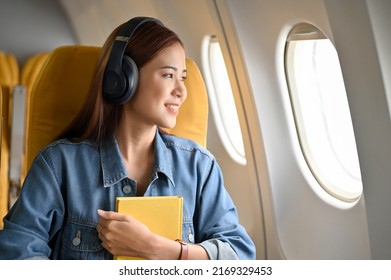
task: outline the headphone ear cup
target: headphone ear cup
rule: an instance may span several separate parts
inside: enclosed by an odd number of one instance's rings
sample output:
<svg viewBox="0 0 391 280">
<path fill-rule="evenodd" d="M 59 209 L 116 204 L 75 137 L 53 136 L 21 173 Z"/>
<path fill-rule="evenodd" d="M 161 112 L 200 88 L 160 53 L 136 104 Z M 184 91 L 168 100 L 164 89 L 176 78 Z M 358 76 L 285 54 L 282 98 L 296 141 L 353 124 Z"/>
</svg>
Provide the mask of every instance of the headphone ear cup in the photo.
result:
<svg viewBox="0 0 391 280">
<path fill-rule="evenodd" d="M 135 93 L 138 85 L 138 81 L 139 77 L 138 68 L 136 64 L 133 59 L 128 56 L 124 55 L 122 62 L 122 68 L 125 81 L 125 87 L 123 93 L 115 100 L 112 101 L 117 104 L 121 104 L 125 103 L 131 99 Z"/>
<path fill-rule="evenodd" d="M 102 79 L 102 86 L 103 96 L 109 101 L 120 105 L 130 100 L 136 92 L 138 83 L 139 75 L 138 69 L 133 59 L 128 56 L 124 55 L 125 52 L 130 39 L 137 28 L 147 22 L 154 22 L 162 26 L 165 26 L 159 20 L 147 17 L 137 17 L 128 21 L 118 32 L 117 36 L 114 41 L 112 47 Z"/>
</svg>

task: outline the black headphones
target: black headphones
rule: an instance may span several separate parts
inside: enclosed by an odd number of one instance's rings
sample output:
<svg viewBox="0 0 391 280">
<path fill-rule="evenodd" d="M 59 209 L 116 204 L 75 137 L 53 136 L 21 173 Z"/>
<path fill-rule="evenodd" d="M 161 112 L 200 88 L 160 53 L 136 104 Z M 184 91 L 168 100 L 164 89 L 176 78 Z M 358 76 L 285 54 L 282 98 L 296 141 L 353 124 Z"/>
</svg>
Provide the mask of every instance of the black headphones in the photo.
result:
<svg viewBox="0 0 391 280">
<path fill-rule="evenodd" d="M 110 101 L 116 104 L 122 104 L 130 100 L 136 91 L 138 83 L 138 69 L 132 58 L 124 54 L 129 41 L 136 30 L 142 25 L 147 22 L 155 22 L 163 26 L 162 22 L 154 18 L 146 17 L 135 17 L 130 20 L 119 30 L 116 38 L 113 44 L 111 51 L 103 77 L 103 95 Z"/>
</svg>

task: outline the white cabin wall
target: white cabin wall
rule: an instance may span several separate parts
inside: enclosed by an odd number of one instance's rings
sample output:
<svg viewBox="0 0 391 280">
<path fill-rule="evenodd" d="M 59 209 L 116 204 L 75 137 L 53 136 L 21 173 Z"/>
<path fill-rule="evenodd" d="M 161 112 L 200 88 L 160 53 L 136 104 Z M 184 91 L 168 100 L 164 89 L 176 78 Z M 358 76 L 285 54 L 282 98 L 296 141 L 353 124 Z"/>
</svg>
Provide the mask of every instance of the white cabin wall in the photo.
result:
<svg viewBox="0 0 391 280">
<path fill-rule="evenodd" d="M 371 252 L 373 259 L 391 259 L 391 221 L 388 216 L 391 211 L 391 190 L 390 186 L 391 178 L 390 166 L 391 158 L 391 131 L 389 99 L 387 102 L 387 92 L 390 88 L 389 70 L 390 64 L 390 47 L 389 34 L 391 5 L 389 1 L 351 0 L 340 1 L 336 0 L 327 0 L 326 4 L 330 20 L 333 27 L 335 42 L 340 55 L 341 65 L 344 76 L 355 132 L 365 197 Z"/>
<path fill-rule="evenodd" d="M 390 30 L 391 23 L 391 19 L 390 15 L 391 11 L 391 1 L 387 0 L 382 0 L 372 1 L 368 0 L 366 1 L 372 26 L 374 36 L 381 69 L 383 75 L 383 79 L 388 101 L 388 108 L 391 108 L 391 51 L 391 34 Z"/>
<path fill-rule="evenodd" d="M 73 29 L 77 36 L 79 44 L 86 45 L 102 46 L 104 42 L 114 28 L 133 17 L 142 15 L 149 16 L 156 16 L 155 8 L 151 0 L 136 1 L 118 0 L 114 1 L 108 0 L 85 0 L 81 1 L 75 0 L 57 0 L 62 6 L 68 17 Z"/>
<path fill-rule="evenodd" d="M 328 12 L 322 0 L 271 1 L 265 0 L 244 1 L 222 0 L 217 2 L 220 10 L 227 15 L 226 25 L 235 36 L 230 36 L 228 44 L 240 46 L 233 49 L 236 65 L 244 69 L 247 79 L 241 81 L 250 91 L 245 90 L 241 91 L 244 100 L 253 100 L 256 106 L 255 113 L 259 122 L 259 127 L 251 127 L 254 148 L 259 150 L 254 152 L 260 177 L 264 176 L 261 186 L 262 201 L 264 209 L 268 258 L 307 259 L 371 259 L 365 205 L 363 196 L 356 205 L 347 205 L 327 195 L 318 184 L 307 167 L 300 149 L 294 124 L 284 70 L 284 47 L 287 34 L 294 24 L 305 21 L 316 25 L 332 39 L 335 31 L 329 21 Z M 245 111 L 250 113 L 253 109 L 248 101 Z"/>
<path fill-rule="evenodd" d="M 373 197 L 370 207 L 368 210 L 368 216 L 370 228 L 371 246 L 373 257 L 379 259 L 391 259 L 391 223 L 388 215 L 391 211 L 390 203 L 391 197 L 390 183 L 391 179 L 390 173 L 388 168 L 391 158 L 390 122 L 387 122 L 385 118 L 380 130 L 385 132 L 385 136 L 379 135 L 382 140 L 383 145 L 377 148 L 377 152 L 382 154 L 381 163 L 377 161 L 376 155 L 376 162 L 372 162 L 376 166 L 382 166 L 378 173 L 374 176 L 382 177 L 384 181 L 377 180 L 379 183 L 378 188 L 366 192 Z M 376 46 L 385 93 L 388 103 L 388 111 L 391 120 L 391 34 L 390 30 L 391 24 L 391 1 L 385 0 L 372 1 L 368 0 L 366 2 L 368 9 Z M 379 94 L 383 94 L 380 90 Z M 383 117 L 386 113 L 384 111 Z"/>
<path fill-rule="evenodd" d="M 379 0 L 375 1 L 367 0 L 366 2 L 372 27 L 373 32 L 378 55 L 380 65 L 387 98 L 390 117 L 391 118 L 391 60 L 391 34 L 390 30 L 391 24 L 391 19 L 390 15 L 391 11 L 391 1 L 387 0 Z"/>
</svg>

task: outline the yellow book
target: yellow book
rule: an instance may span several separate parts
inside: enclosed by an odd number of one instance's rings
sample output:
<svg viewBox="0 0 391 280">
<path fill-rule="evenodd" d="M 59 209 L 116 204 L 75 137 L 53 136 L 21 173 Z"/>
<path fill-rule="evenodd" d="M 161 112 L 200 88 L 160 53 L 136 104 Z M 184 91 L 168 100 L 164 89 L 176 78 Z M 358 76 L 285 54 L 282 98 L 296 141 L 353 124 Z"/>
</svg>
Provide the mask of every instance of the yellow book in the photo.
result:
<svg viewBox="0 0 391 280">
<path fill-rule="evenodd" d="M 183 200 L 182 196 L 152 196 L 150 197 L 116 197 L 116 211 L 120 213 L 128 214 L 130 215 L 144 224 L 153 232 L 163 236 L 172 240 L 182 239 Z M 137 258 L 125 256 L 119 256 L 115 255 L 114 260 L 122 260 L 137 259 Z"/>
</svg>

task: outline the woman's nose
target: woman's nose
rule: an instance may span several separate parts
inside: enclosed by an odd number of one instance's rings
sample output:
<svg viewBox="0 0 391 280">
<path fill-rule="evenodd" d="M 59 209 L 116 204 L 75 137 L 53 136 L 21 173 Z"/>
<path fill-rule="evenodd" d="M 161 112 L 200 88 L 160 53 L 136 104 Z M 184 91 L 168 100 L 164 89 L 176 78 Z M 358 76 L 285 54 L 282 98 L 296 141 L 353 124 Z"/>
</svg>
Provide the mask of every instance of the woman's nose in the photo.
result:
<svg viewBox="0 0 391 280">
<path fill-rule="evenodd" d="M 179 98 L 185 100 L 187 96 L 187 90 L 185 85 L 183 81 L 178 79 L 176 87 L 174 91 L 174 94 Z"/>
</svg>

